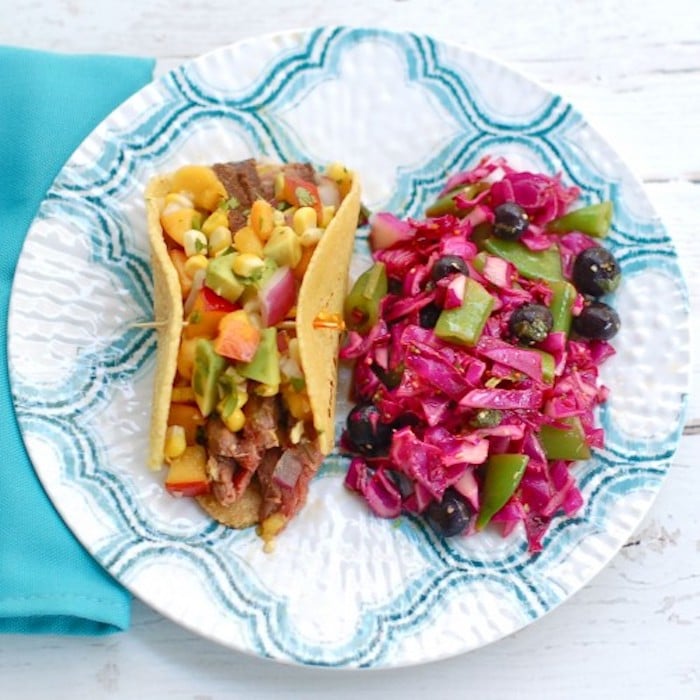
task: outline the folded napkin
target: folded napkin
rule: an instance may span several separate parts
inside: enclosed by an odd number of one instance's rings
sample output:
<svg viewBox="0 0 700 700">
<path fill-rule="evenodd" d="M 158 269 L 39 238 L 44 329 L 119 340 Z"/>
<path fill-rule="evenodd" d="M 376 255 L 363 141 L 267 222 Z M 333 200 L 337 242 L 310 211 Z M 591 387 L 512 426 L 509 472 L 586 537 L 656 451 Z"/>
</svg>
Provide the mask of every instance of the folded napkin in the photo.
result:
<svg viewBox="0 0 700 700">
<path fill-rule="evenodd" d="M 25 451 L 12 406 L 7 369 L 7 327 L 8 305 L 15 266 L 28 228 L 43 197 L 65 161 L 94 127 L 126 98 L 152 79 L 153 60 L 105 56 L 69 56 L 0 46 L 0 430 L 3 454 L 0 464 L 0 633 L 102 634 L 127 629 L 130 619 L 130 595 L 89 556 L 68 530 L 46 497 Z"/>
</svg>

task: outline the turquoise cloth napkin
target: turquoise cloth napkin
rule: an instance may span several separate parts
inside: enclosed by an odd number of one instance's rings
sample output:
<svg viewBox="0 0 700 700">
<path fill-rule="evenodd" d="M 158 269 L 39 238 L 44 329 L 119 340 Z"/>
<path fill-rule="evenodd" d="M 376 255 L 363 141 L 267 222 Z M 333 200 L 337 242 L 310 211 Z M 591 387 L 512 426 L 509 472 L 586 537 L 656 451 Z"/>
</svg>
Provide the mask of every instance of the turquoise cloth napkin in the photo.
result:
<svg viewBox="0 0 700 700">
<path fill-rule="evenodd" d="M 0 46 L 0 431 L 3 456 L 0 460 L 0 633 L 104 634 L 129 627 L 131 596 L 90 557 L 62 522 L 41 487 L 25 451 L 12 406 L 7 369 L 7 316 L 13 274 L 26 232 L 49 186 L 71 153 L 104 117 L 152 78 L 153 60 L 121 57 L 61 55 Z"/>
</svg>

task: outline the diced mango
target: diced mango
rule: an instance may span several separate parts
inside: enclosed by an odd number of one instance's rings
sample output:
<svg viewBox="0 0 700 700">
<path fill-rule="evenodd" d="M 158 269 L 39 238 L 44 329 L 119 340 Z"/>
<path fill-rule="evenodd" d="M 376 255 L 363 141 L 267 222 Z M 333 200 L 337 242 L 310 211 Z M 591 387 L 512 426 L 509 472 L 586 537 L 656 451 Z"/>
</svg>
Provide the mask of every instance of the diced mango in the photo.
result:
<svg viewBox="0 0 700 700">
<path fill-rule="evenodd" d="M 262 257 L 263 253 L 263 244 L 261 240 L 255 232 L 250 226 L 245 226 L 235 233 L 233 240 L 234 247 L 241 253 L 248 253 Z"/>
<path fill-rule="evenodd" d="M 189 208 L 182 208 L 171 212 L 161 214 L 160 221 L 165 233 L 179 245 L 184 247 L 184 237 L 186 232 L 192 229 L 197 229 L 201 224 L 201 215 L 195 209 Z"/>
<path fill-rule="evenodd" d="M 172 389 L 171 401 L 174 403 L 187 403 L 194 404 L 196 403 L 194 391 L 191 386 L 177 386 Z"/>
<path fill-rule="evenodd" d="M 173 176 L 173 190 L 189 192 L 193 197 L 196 207 L 212 211 L 227 197 L 227 192 L 211 167 L 197 165 L 188 165 L 179 169 Z"/>
<path fill-rule="evenodd" d="M 205 219 L 200 230 L 208 236 L 216 229 L 220 227 L 228 228 L 229 224 L 228 219 L 228 215 L 226 211 L 222 209 L 217 209 Z"/>
<path fill-rule="evenodd" d="M 185 437 L 187 445 L 195 445 L 197 442 L 197 434 L 200 428 L 204 425 L 206 420 L 201 413 L 196 405 L 181 403 L 171 403 L 168 421 L 168 425 L 178 425 L 183 427 L 185 431 Z"/>
<path fill-rule="evenodd" d="M 178 352 L 177 363 L 177 368 L 180 375 L 186 380 L 190 380 L 192 377 L 194 361 L 195 347 L 197 342 L 197 338 L 183 338 Z"/>
<path fill-rule="evenodd" d="M 271 205 L 266 200 L 258 199 L 252 203 L 249 219 L 250 226 L 261 241 L 266 241 L 270 236 L 275 225 L 274 211 Z"/>
</svg>

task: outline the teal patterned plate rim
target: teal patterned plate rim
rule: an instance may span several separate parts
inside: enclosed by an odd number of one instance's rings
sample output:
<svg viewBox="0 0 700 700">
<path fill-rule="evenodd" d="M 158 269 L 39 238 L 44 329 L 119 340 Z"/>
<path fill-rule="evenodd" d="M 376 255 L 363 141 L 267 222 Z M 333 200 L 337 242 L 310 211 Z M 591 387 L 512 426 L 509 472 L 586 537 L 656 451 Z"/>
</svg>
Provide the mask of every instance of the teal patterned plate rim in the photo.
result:
<svg viewBox="0 0 700 700">
<path fill-rule="evenodd" d="M 647 513 L 672 460 L 682 430 L 689 375 L 688 295 L 670 238 L 636 179 L 613 151 L 570 104 L 499 63 L 461 47 L 420 35 L 365 28 L 332 27 L 259 36 L 220 48 L 165 74 L 120 106 L 80 146 L 56 178 L 31 227 L 17 269 L 10 306 L 9 361 L 16 413 L 32 462 L 48 494 L 70 528 L 101 565 L 143 601 L 186 628 L 236 650 L 291 664 L 352 668 L 408 666 L 467 652 L 499 639 L 533 622 L 578 591 L 612 558 Z M 608 242 L 623 266 L 624 281 L 614 300 L 624 324 L 602 377 L 612 394 L 597 418 L 608 433 L 606 447 L 575 469 L 586 503 L 574 518 L 556 518 L 538 555 L 529 554 L 521 531 L 504 538 L 493 532 L 443 542 L 417 519 L 379 520 L 343 486 L 344 458 L 332 453 L 313 482 L 307 505 L 268 555 L 252 530 L 231 531 L 211 522 L 188 499 L 173 499 L 164 492 L 161 476 L 145 468 L 155 343 L 154 331 L 135 325 L 152 317 L 152 291 L 142 190 L 150 177 L 190 162 L 209 163 L 260 155 L 279 160 L 342 161 L 359 173 L 367 206 L 415 217 L 439 190 L 446 174 L 472 165 L 486 153 L 506 156 L 517 167 L 562 175 L 565 182 L 579 186 L 584 202 L 613 199 L 616 215 Z M 366 233 L 358 235 L 353 275 L 368 261 Z M 338 414 L 339 428 L 348 407 L 342 393 Z M 342 385 L 348 389 L 348 370 L 342 369 Z"/>
</svg>

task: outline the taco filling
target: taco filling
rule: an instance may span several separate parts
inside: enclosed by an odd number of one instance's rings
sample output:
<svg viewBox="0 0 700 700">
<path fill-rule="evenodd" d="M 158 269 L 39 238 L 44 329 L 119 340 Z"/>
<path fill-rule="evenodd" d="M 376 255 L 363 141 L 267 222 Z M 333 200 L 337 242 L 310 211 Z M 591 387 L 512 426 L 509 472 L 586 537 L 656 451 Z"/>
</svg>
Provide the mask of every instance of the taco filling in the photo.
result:
<svg viewBox="0 0 700 700">
<path fill-rule="evenodd" d="M 358 181 L 348 169 L 336 163 L 319 173 L 309 163 L 269 164 L 248 159 L 243 162 L 185 166 L 170 175 L 156 177 L 149 183 L 146 198 L 154 277 L 155 313 L 159 336 L 154 392 L 149 465 L 155 470 L 167 464 L 166 488 L 174 495 L 194 497 L 214 519 L 238 529 L 258 523 L 261 536 L 269 542 L 305 504 L 310 480 L 334 445 L 334 409 L 337 378 L 337 355 L 348 269 L 360 205 Z"/>
</svg>

